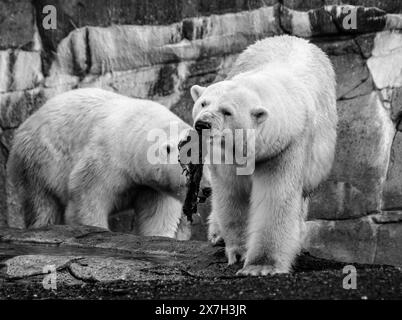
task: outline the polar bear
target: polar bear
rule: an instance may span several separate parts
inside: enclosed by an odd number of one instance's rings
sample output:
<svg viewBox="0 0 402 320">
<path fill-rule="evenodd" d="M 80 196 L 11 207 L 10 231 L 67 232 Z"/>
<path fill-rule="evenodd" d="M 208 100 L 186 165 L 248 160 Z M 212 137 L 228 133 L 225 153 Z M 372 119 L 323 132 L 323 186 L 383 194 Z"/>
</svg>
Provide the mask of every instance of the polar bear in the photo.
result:
<svg viewBox="0 0 402 320">
<path fill-rule="evenodd" d="M 94 88 L 71 90 L 49 100 L 20 126 L 16 132 L 8 163 L 8 178 L 19 198 L 27 227 L 38 227 L 55 223 L 80 224 L 108 228 L 108 218 L 111 213 L 133 207 L 135 214 L 135 231 L 138 235 L 175 237 L 181 216 L 182 206 L 186 191 L 186 179 L 178 162 L 166 158 L 177 159 L 180 133 L 192 128 L 165 107 L 152 101 L 129 98 L 112 92 Z M 150 162 L 148 151 L 155 146 L 155 142 L 161 146 L 155 157 L 160 157 L 159 163 Z M 166 133 L 165 141 L 153 141 L 147 138 L 147 134 L 154 131 Z"/>
<path fill-rule="evenodd" d="M 239 175 L 235 164 L 215 163 L 209 164 L 212 190 L 212 211 L 209 218 L 209 239 L 215 243 L 224 239 L 229 265 L 244 259 L 243 268 L 237 272 L 241 275 L 263 275 L 289 272 L 295 257 L 300 250 L 307 206 L 308 196 L 329 173 L 333 162 L 336 141 L 337 115 L 336 107 L 335 76 L 330 60 L 319 48 L 305 40 L 290 36 L 278 36 L 261 40 L 250 46 L 239 56 L 226 79 L 206 87 L 195 85 L 190 90 L 194 101 L 193 114 L 194 126 L 198 129 L 209 129 L 210 142 L 224 132 L 249 129 L 254 133 L 255 148 L 249 153 L 255 161 L 254 171 L 248 175 Z M 248 142 L 236 139 L 234 149 Z"/>
</svg>

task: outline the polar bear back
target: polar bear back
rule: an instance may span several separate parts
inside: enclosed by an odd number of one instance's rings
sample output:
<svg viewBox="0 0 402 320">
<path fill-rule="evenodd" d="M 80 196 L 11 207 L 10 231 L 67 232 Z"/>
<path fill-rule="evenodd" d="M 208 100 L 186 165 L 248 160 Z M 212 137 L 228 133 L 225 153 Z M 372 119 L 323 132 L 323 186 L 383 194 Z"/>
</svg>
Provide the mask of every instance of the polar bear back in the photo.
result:
<svg viewBox="0 0 402 320">
<path fill-rule="evenodd" d="M 39 124 L 46 124 L 51 129 L 64 130 L 75 130 L 73 132 L 88 131 L 94 128 L 94 126 L 107 120 L 118 121 L 115 126 L 108 129 L 118 128 L 122 121 L 128 125 L 145 127 L 150 129 L 155 128 L 165 127 L 169 121 L 181 121 L 178 117 L 171 112 L 165 107 L 155 102 L 147 100 L 130 98 L 105 90 L 94 88 L 87 88 L 69 91 L 51 98 L 20 127 L 19 131 L 32 127 L 39 128 Z M 68 137 L 74 137 L 74 135 L 69 134 Z"/>
<path fill-rule="evenodd" d="M 312 69 L 310 69 L 314 64 L 315 66 L 331 64 L 326 55 L 316 46 L 304 39 L 286 35 L 270 37 L 258 41 L 242 52 L 237 59 L 228 76 L 229 79 L 240 73 L 250 71 L 271 63 L 276 64 L 286 64 L 287 67 L 294 72 L 298 72 L 303 73 Z M 333 72 L 328 75 L 333 76 Z"/>
<path fill-rule="evenodd" d="M 248 72 L 264 68 L 284 68 L 290 73 L 319 95 L 320 91 L 324 91 L 328 98 L 332 103 L 335 98 L 335 74 L 331 63 L 328 57 L 316 46 L 304 39 L 286 35 L 280 36 L 272 37 L 261 40 L 250 46 L 243 52 L 239 56 L 227 77 L 228 80 L 242 73 Z M 326 103 L 319 105 L 322 107 L 327 107 Z M 333 112 L 333 110 L 325 110 L 325 112 Z"/>
<path fill-rule="evenodd" d="M 71 171 L 75 164 L 82 159 L 83 153 L 90 148 L 101 153 L 103 157 L 120 157 L 118 163 L 139 163 L 152 171 L 152 167 L 144 165 L 147 161 L 147 155 L 146 151 L 152 142 L 147 140 L 147 133 L 153 129 L 168 131 L 172 122 L 178 123 L 181 129 L 190 127 L 165 107 L 157 103 L 147 100 L 129 98 L 112 92 L 94 88 L 72 90 L 56 96 L 50 99 L 17 129 L 14 139 L 12 157 L 15 158 L 9 169 L 10 175 L 15 176 L 16 182 L 22 174 L 21 169 L 28 174 L 33 173 L 32 179 L 42 179 L 44 184 L 48 185 L 63 195 L 67 195 L 67 185 Z M 30 170 L 25 170 L 23 166 L 28 166 Z"/>
<path fill-rule="evenodd" d="M 63 141 L 52 140 L 52 144 L 60 142 L 59 148 L 67 147 L 74 147 L 79 149 L 88 142 L 89 137 L 93 136 L 98 131 L 107 130 L 109 135 L 114 135 L 118 138 L 132 139 L 134 143 L 143 141 L 146 137 L 136 135 L 139 131 L 146 132 L 155 128 L 167 129 L 171 122 L 178 122 L 183 127 L 183 121 L 163 106 L 157 103 L 147 100 L 129 98 L 109 91 L 93 88 L 73 90 L 59 95 L 49 100 L 25 122 L 21 126 L 18 130 L 16 139 L 25 132 L 38 135 L 40 130 L 44 128 L 50 133 L 54 133 L 63 137 Z M 124 126 L 130 130 L 121 130 Z"/>
</svg>

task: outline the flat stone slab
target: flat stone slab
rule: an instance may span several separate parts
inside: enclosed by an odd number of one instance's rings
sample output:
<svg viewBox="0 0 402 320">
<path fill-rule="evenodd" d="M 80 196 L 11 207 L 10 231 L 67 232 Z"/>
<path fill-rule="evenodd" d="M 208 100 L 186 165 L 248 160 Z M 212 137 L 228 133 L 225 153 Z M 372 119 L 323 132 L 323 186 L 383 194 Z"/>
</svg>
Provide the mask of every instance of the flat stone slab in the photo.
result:
<svg viewBox="0 0 402 320">
<path fill-rule="evenodd" d="M 34 230 L 0 229 L 0 260 L 3 266 L 1 273 L 2 277 L 9 280 L 14 280 L 32 277 L 42 278 L 47 273 L 46 269 L 53 265 L 59 274 L 63 275 L 61 282 L 73 283 L 77 279 L 84 282 L 127 280 L 137 281 L 167 279 L 176 280 L 191 276 L 204 277 L 211 277 L 228 273 L 234 273 L 226 269 L 226 261 L 223 248 L 214 248 L 205 242 L 189 241 L 177 241 L 161 237 L 140 237 L 129 234 L 115 233 L 98 228 L 86 227 L 53 226 L 47 228 Z"/>
<path fill-rule="evenodd" d="M 180 241 L 159 237 L 140 237 L 129 234 L 115 233 L 92 227 L 53 226 L 36 230 L 24 230 L 0 228 L 0 298 L 25 299 L 59 298 L 66 299 L 146 299 L 163 298 L 167 299 L 186 298 L 214 299 L 289 298 L 350 298 L 354 299 L 379 298 L 402 298 L 402 269 L 388 266 L 356 265 L 358 280 L 356 290 L 344 290 L 343 285 L 344 274 L 343 267 L 347 264 L 315 258 L 307 254 L 301 254 L 296 263 L 292 274 L 286 274 L 253 278 L 236 276 L 235 273 L 242 265 L 228 267 L 223 248 L 211 246 L 208 242 L 190 241 Z"/>
</svg>

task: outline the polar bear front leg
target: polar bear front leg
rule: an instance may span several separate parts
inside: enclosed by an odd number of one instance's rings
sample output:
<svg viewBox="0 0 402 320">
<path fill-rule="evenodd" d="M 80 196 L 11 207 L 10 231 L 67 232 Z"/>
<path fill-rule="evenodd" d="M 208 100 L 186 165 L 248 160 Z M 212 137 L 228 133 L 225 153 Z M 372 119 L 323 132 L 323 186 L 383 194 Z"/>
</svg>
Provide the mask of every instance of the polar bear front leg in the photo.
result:
<svg viewBox="0 0 402 320">
<path fill-rule="evenodd" d="M 108 220 L 109 213 L 112 209 L 112 204 L 114 203 L 114 199 L 110 199 L 110 195 L 103 188 L 99 188 L 95 186 L 90 186 L 79 191 L 78 190 L 71 194 L 65 212 L 65 223 L 71 225 L 84 225 L 98 227 L 106 229 L 109 229 Z"/>
<path fill-rule="evenodd" d="M 251 275 L 255 276 L 289 272 L 293 261 L 300 249 L 301 235 L 302 204 L 301 187 L 297 180 L 297 177 L 290 177 L 289 174 L 279 172 L 272 176 L 268 176 L 261 173 L 257 174 L 253 180 L 253 189 L 251 199 L 250 217 L 246 258 L 244 267 L 237 273 L 241 275 Z"/>
<path fill-rule="evenodd" d="M 209 215 L 208 220 L 208 240 L 215 246 L 222 246 L 224 245 L 224 241 L 222 236 L 221 233 L 217 215 L 213 210 Z"/>
<path fill-rule="evenodd" d="M 134 202 L 135 220 L 134 232 L 138 235 L 145 236 L 160 236 L 172 238 L 175 238 L 181 218 L 182 208 L 182 203 L 171 196 L 147 187 L 143 187 L 142 189 L 137 191 Z"/>
<path fill-rule="evenodd" d="M 210 228 L 210 233 L 219 231 L 219 237 L 222 237 L 225 244 L 225 250 L 228 261 L 228 265 L 234 264 L 238 261 L 244 261 L 246 250 L 245 244 L 246 245 L 247 218 L 249 202 L 249 194 L 240 188 L 236 187 L 235 183 L 228 185 L 218 183 L 212 186 L 213 191 L 212 198 L 212 217 Z"/>
</svg>

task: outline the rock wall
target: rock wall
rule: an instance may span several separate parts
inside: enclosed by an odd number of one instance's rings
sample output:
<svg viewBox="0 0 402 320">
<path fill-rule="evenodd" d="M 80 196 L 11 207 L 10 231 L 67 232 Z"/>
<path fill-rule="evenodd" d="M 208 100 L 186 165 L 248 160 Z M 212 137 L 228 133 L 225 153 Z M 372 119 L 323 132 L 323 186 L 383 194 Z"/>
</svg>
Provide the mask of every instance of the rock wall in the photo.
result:
<svg viewBox="0 0 402 320">
<path fill-rule="evenodd" d="M 206 85 L 223 78 L 240 51 L 258 39 L 286 33 L 308 38 L 328 53 L 336 70 L 338 85 L 339 136 L 335 163 L 330 177 L 313 197 L 309 214 L 310 233 L 305 247 L 316 255 L 350 261 L 402 264 L 402 255 L 396 245 L 402 241 L 402 124 L 402 3 L 397 0 L 324 0 L 303 1 L 299 0 L 190 0 L 173 0 L 168 2 L 161 0 L 80 1 L 2 0 L 0 6 L 0 224 L 5 224 L 6 218 L 5 166 L 14 130 L 47 99 L 61 92 L 78 87 L 101 87 L 134 97 L 147 98 L 161 102 L 186 121 L 191 122 L 191 100 L 189 89 L 194 83 Z M 52 4 L 57 11 L 56 29 L 46 30 L 44 22 L 49 13 L 43 13 L 44 5 Z M 204 234 L 205 213 L 197 229 L 198 234 Z M 19 224 L 10 218 L 10 225 Z"/>
</svg>

